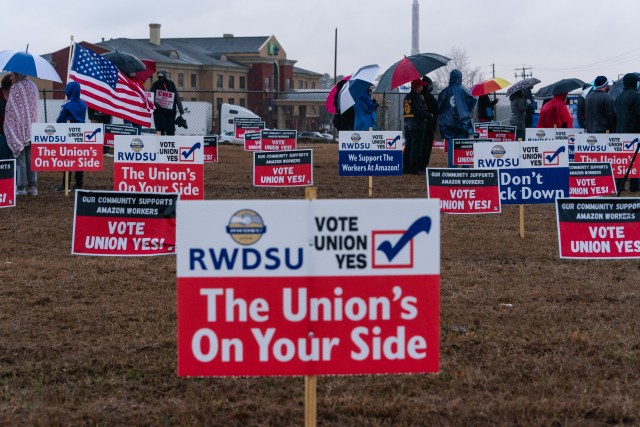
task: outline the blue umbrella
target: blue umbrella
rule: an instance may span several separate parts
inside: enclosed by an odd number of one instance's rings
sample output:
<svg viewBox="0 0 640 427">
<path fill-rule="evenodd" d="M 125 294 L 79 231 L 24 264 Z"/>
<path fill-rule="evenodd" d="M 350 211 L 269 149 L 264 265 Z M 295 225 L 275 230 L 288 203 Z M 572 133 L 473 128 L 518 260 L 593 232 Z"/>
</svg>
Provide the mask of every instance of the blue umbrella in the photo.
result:
<svg viewBox="0 0 640 427">
<path fill-rule="evenodd" d="M 61 83 L 61 79 L 51 64 L 42 57 L 28 53 L 28 51 L 5 50 L 0 53 L 0 68 L 4 71 L 14 72 L 31 76 L 46 80 L 49 80 Z"/>
<path fill-rule="evenodd" d="M 350 80 L 341 88 L 339 95 L 339 102 L 340 112 L 343 112 L 355 104 L 355 100 L 359 98 L 368 88 L 372 86 L 378 73 L 380 67 L 374 64 L 361 67 L 356 73 L 352 74 Z"/>
</svg>

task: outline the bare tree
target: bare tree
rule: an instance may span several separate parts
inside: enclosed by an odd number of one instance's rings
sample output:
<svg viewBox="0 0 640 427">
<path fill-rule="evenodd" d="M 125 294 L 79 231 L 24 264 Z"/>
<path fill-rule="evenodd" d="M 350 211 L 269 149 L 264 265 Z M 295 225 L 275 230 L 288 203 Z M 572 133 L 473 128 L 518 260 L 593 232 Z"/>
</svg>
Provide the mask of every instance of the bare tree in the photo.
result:
<svg viewBox="0 0 640 427">
<path fill-rule="evenodd" d="M 469 57 L 465 49 L 456 47 L 452 47 L 448 55 L 451 59 L 447 65 L 436 70 L 433 74 L 432 78 L 436 91 L 439 91 L 445 88 L 449 83 L 450 72 L 455 69 L 458 69 L 462 74 L 462 83 L 464 87 L 471 88 L 475 84 L 485 79 L 485 75 L 478 67 L 474 68 L 470 65 Z"/>
</svg>

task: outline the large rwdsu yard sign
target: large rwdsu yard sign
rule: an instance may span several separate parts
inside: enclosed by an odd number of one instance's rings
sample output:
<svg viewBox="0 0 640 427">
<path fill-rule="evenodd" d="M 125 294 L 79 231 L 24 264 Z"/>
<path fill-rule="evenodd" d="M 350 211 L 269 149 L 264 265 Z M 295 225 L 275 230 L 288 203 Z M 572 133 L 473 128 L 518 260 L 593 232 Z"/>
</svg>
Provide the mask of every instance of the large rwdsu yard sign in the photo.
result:
<svg viewBox="0 0 640 427">
<path fill-rule="evenodd" d="M 439 243 L 440 229 L 438 203 L 433 200 L 392 199 L 385 200 L 281 201 L 179 201 L 177 225 L 178 347 L 178 372 L 179 376 L 300 375 L 438 372 L 439 368 Z"/>
</svg>

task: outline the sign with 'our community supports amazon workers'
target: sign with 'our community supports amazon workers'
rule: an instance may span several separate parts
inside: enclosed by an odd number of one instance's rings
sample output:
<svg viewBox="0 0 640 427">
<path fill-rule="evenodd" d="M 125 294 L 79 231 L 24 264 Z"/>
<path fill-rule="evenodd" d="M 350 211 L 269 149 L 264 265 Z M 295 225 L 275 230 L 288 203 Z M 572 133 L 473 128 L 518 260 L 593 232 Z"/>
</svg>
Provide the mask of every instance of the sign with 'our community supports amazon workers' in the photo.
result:
<svg viewBox="0 0 640 427">
<path fill-rule="evenodd" d="M 423 199 L 387 199 L 383 200 L 197 201 L 178 201 L 176 254 L 177 260 L 178 374 L 182 376 L 237 376 L 352 374 L 435 372 L 439 370 L 439 332 L 440 228 L 439 209 L 436 201 Z"/>
</svg>

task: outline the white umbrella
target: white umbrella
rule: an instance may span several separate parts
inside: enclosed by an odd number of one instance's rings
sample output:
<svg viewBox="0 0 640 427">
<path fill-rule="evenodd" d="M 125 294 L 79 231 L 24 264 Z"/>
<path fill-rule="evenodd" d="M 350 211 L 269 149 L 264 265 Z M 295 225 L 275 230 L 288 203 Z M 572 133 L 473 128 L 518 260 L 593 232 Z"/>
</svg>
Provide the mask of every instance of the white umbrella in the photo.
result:
<svg viewBox="0 0 640 427">
<path fill-rule="evenodd" d="M 379 71 L 380 67 L 374 64 L 361 67 L 356 73 L 352 74 L 350 79 L 342 88 L 339 94 L 339 102 L 340 112 L 343 112 L 355 104 L 355 99 L 359 98 L 370 86 L 372 86 Z"/>
<path fill-rule="evenodd" d="M 0 70 L 19 73 L 47 80 L 58 82 L 62 82 L 59 76 L 51 64 L 43 58 L 37 55 L 33 55 L 27 51 L 4 50 L 0 54 Z"/>
</svg>

